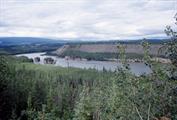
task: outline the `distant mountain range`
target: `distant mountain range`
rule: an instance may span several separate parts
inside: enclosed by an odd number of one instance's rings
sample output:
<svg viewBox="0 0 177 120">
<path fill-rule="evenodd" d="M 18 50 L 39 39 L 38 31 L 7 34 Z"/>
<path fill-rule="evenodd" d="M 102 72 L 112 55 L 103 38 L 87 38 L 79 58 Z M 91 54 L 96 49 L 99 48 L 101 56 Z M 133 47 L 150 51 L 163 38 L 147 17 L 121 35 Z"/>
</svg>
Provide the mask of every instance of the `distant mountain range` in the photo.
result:
<svg viewBox="0 0 177 120">
<path fill-rule="evenodd" d="M 91 42 L 82 40 L 60 40 L 45 38 L 29 37 L 0 37 L 0 46 L 5 46 L 18 45 L 22 45 L 39 44 L 54 44 L 58 43 L 63 44 L 79 44 L 77 43 L 84 44 L 114 44 L 118 43 L 127 44 L 138 44 L 142 42 L 142 40 L 118 40 L 96 41 L 95 39 L 95 42 Z M 165 39 L 147 39 L 146 41 L 150 43 L 155 44 L 163 43 L 169 40 Z"/>
<path fill-rule="evenodd" d="M 57 40 L 46 38 L 29 37 L 0 37 L 0 46 L 4 46 L 17 45 L 22 45 L 37 44 L 46 44 L 61 43 L 66 43 L 66 41 L 62 40 Z"/>
</svg>

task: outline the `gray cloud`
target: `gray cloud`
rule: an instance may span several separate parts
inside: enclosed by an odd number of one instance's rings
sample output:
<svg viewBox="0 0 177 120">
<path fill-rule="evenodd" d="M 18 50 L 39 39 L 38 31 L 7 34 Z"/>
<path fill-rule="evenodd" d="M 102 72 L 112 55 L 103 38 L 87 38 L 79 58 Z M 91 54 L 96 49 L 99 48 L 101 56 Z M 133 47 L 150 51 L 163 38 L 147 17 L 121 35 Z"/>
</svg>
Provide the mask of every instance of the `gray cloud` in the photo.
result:
<svg viewBox="0 0 177 120">
<path fill-rule="evenodd" d="M 0 27 L 5 27 L 10 26 L 8 24 L 2 21 L 0 23 Z"/>
<path fill-rule="evenodd" d="M 166 25 L 172 25 L 173 21 L 173 16 L 177 11 L 175 7 L 176 1 L 174 0 L 167 1 L 155 0 L 141 0 L 143 1 L 135 0 L 95 0 L 78 0 L 76 1 L 66 0 L 5 0 L 0 7 L 0 26 L 0 36 L 25 36 L 48 37 L 53 37 L 61 39 L 91 39 L 95 40 L 108 39 L 127 39 L 147 37 L 153 37 L 157 36 L 162 37 L 166 35 L 162 31 Z"/>
</svg>

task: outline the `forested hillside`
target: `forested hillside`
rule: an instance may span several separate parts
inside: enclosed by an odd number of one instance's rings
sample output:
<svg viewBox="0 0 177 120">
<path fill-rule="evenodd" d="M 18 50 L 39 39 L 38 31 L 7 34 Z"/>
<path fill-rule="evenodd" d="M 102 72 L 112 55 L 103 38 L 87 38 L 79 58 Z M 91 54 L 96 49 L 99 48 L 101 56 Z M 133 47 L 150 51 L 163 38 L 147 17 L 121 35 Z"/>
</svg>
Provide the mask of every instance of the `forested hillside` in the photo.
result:
<svg viewBox="0 0 177 120">
<path fill-rule="evenodd" d="M 50 66 L 51 65 L 45 66 L 32 64 L 26 57 L 19 58 L 8 56 L 0 56 L 0 77 L 1 78 L 0 85 L 1 92 L 0 93 L 0 118 L 3 120 L 9 119 L 16 120 L 69 120 L 110 120 L 123 119 L 127 120 L 158 119 L 167 119 L 177 120 L 177 105 L 176 101 L 177 97 L 176 92 L 176 78 L 175 74 L 176 68 L 176 59 L 171 58 L 173 64 L 169 66 L 165 66 L 151 61 L 150 58 L 148 49 L 149 47 L 148 43 L 143 43 L 144 53 L 144 62 L 153 69 L 153 73 L 148 75 L 144 75 L 137 77 L 130 73 L 128 64 L 126 63 L 124 47 L 120 46 L 118 48 L 120 52 L 120 56 L 124 67 L 118 69 L 114 72 L 110 72 L 105 70 L 99 72 L 92 69 L 88 70 L 84 70 L 72 68 L 65 68 Z M 170 45 L 176 45 L 176 42 L 174 43 Z M 174 56 L 174 53 L 169 53 Z"/>
</svg>

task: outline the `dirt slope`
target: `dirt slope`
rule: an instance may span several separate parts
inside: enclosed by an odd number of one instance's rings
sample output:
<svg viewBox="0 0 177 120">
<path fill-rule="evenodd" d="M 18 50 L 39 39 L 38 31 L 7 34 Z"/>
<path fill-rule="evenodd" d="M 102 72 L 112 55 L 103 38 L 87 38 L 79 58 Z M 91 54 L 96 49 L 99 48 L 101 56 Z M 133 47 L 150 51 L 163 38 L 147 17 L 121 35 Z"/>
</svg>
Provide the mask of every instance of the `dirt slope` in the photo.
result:
<svg viewBox="0 0 177 120">
<path fill-rule="evenodd" d="M 86 52 L 91 53 L 113 53 L 118 52 L 117 45 L 111 44 L 86 44 L 82 45 L 65 45 L 54 52 L 59 55 L 65 51 L 67 50 L 78 51 Z M 133 44 L 130 44 L 126 45 L 126 52 L 129 53 L 143 54 L 143 49 L 141 45 Z M 150 54 L 155 55 L 159 54 L 158 53 L 158 49 L 162 46 L 160 45 L 151 45 L 150 50 Z"/>
</svg>

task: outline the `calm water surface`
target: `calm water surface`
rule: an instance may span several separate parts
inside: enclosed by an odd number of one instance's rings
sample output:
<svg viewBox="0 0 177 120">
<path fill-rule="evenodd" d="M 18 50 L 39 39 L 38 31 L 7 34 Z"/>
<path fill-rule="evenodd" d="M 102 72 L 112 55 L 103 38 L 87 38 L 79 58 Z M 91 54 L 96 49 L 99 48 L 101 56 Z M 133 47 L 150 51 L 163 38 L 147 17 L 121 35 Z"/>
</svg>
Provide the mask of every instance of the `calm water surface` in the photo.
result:
<svg viewBox="0 0 177 120">
<path fill-rule="evenodd" d="M 54 56 L 49 56 L 45 55 L 45 52 L 41 53 L 35 53 L 19 54 L 15 56 L 25 56 L 29 58 L 32 58 L 34 60 L 35 57 L 40 57 L 41 61 L 39 63 L 35 62 L 33 63 L 38 64 L 44 64 L 44 58 L 48 57 L 52 57 L 52 58 L 57 61 L 56 62 L 55 66 L 68 67 L 68 65 L 71 67 L 87 69 L 92 68 L 94 68 L 98 70 L 103 70 L 103 66 L 106 70 L 111 70 L 113 71 L 118 68 L 116 67 L 121 67 L 122 65 L 121 63 L 109 61 L 90 61 L 74 60 L 66 60 L 66 59 Z M 128 63 L 130 64 L 131 72 L 136 75 L 147 74 L 151 73 L 152 72 L 150 68 L 144 64 L 142 63 Z"/>
</svg>

